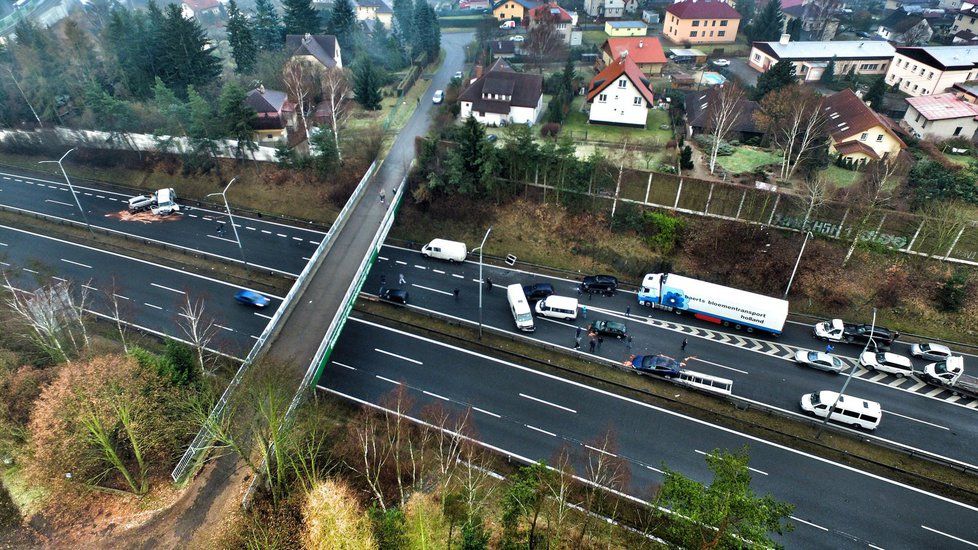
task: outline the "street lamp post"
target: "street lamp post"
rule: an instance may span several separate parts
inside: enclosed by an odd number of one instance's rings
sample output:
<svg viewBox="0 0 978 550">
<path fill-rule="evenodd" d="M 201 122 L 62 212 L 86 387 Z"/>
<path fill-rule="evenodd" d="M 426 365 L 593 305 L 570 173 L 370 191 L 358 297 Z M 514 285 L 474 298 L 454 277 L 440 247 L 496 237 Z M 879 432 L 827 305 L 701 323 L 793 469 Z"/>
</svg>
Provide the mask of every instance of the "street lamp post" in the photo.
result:
<svg viewBox="0 0 978 550">
<path fill-rule="evenodd" d="M 238 176 L 231 179 L 225 188 L 220 193 L 212 193 L 205 196 L 205 198 L 218 195 L 222 197 L 226 210 L 235 238 L 235 240 L 238 246 L 242 261 L 247 269 L 248 266 L 240 239 L 236 228 L 228 201 L 226 197 L 226 193 L 231 185 L 237 178 Z"/>
<path fill-rule="evenodd" d="M 27 97 L 16 78 L 11 69 L 8 66 L 7 71 L 18 89 L 23 98 L 32 112 L 40 127 L 42 123 L 38 115 L 33 107 Z"/>
<path fill-rule="evenodd" d="M 480 246 L 472 251 L 479 250 L 479 307 L 478 305 L 479 313 L 479 338 L 481 341 L 483 329 L 483 287 L 484 283 L 483 274 L 483 248 L 492 230 L 492 226 L 490 226 L 485 234 L 485 235 Z"/>
<path fill-rule="evenodd" d="M 856 370 L 856 366 L 852 366 L 850 371 L 841 389 L 832 405 L 828 410 L 825 418 L 818 430 L 816 434 L 816 439 L 820 438 L 821 434 L 829 420 L 832 412 L 836 409 L 837 404 L 844 394 L 844 393 Z M 876 315 L 877 311 L 874 307 L 870 335 L 864 347 L 863 353 L 865 353 L 869 348 L 871 344 L 876 348 L 875 342 L 873 338 L 875 331 Z"/>
<path fill-rule="evenodd" d="M 795 264 L 791 274 L 783 297 L 786 299 L 792 285 L 803 254 L 809 238 L 813 236 L 812 231 L 806 231 L 805 239 L 804 240 Z"/>
<path fill-rule="evenodd" d="M 94 238 L 94 234 L 91 226 L 87 218 L 87 214 L 81 205 L 77 194 L 63 165 L 64 159 L 71 153 L 76 150 L 76 148 L 72 148 L 65 153 L 59 160 L 55 161 L 47 160 L 49 161 L 39 161 L 38 164 L 53 163 L 58 164 L 66 181 L 70 191 L 89 231 Z"/>
</svg>

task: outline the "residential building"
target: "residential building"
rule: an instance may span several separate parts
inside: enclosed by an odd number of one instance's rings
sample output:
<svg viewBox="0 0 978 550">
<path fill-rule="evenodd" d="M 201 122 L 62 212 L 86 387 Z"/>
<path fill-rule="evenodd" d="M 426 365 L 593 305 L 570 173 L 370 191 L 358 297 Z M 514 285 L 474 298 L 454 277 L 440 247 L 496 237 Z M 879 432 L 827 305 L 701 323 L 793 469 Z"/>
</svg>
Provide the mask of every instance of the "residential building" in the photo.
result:
<svg viewBox="0 0 978 550">
<path fill-rule="evenodd" d="M 591 17 L 607 19 L 612 19 L 621 18 L 626 11 L 632 11 L 637 8 L 637 0 L 584 0 L 584 6 L 585 12 Z"/>
<path fill-rule="evenodd" d="M 606 21 L 604 30 L 607 35 L 614 37 L 620 37 L 643 36 L 647 35 L 648 25 L 643 21 Z"/>
<path fill-rule="evenodd" d="M 511 20 L 515 20 L 522 21 L 529 16 L 529 11 L 543 4 L 544 2 L 533 0 L 502 0 L 495 4 L 492 11 L 493 17 L 500 21 Z"/>
<path fill-rule="evenodd" d="M 294 107 L 285 92 L 267 89 L 263 85 L 249 91 L 244 101 L 245 105 L 255 110 L 257 117 L 253 124 L 256 142 L 263 143 L 287 140 L 289 127 L 295 127 L 295 114 Z"/>
<path fill-rule="evenodd" d="M 927 19 L 919 15 L 913 15 L 901 10 L 897 10 L 880 21 L 876 34 L 885 40 L 896 44 L 913 46 L 925 44 L 930 40 L 934 33 Z"/>
<path fill-rule="evenodd" d="M 727 3 L 719 0 L 683 0 L 667 7 L 663 27 L 663 35 L 672 42 L 678 44 L 698 44 L 731 43 L 735 41 L 741 18 L 740 14 Z"/>
<path fill-rule="evenodd" d="M 462 119 L 472 116 L 481 123 L 491 126 L 498 126 L 506 124 L 535 124 L 543 108 L 542 93 L 543 79 L 541 75 L 516 72 L 504 59 L 498 59 L 462 92 L 459 98 Z"/>
<path fill-rule="evenodd" d="M 978 46 L 941 46 L 939 47 L 898 47 L 886 75 L 886 83 L 911 96 L 932 95 L 948 91 L 955 84 L 978 79 Z"/>
<path fill-rule="evenodd" d="M 358 21 L 379 21 L 386 29 L 391 29 L 393 25 L 393 12 L 390 6 L 383 0 L 355 0 L 356 10 L 356 17 Z"/>
<path fill-rule="evenodd" d="M 571 44 L 571 38 L 573 29 L 577 22 L 576 13 L 572 13 L 559 6 L 555 0 L 549 0 L 548 3 L 536 7 L 528 11 L 529 27 L 531 30 L 541 24 L 541 22 L 548 20 L 553 23 L 565 44 Z"/>
<path fill-rule="evenodd" d="M 978 82 L 966 82 L 955 84 L 950 91 L 955 94 L 960 99 L 974 104 L 978 104 Z"/>
<path fill-rule="evenodd" d="M 617 37 L 607 39 L 601 49 L 601 57 L 599 69 L 610 64 L 624 55 L 628 56 L 639 68 L 644 73 L 650 76 L 660 74 L 667 61 L 660 41 L 655 37 Z"/>
<path fill-rule="evenodd" d="M 956 34 L 961 31 L 968 31 L 973 34 L 978 34 L 978 3 L 964 1 L 954 17 L 954 21 L 951 28 L 951 33 Z"/>
<path fill-rule="evenodd" d="M 186 19 L 198 18 L 199 19 L 204 16 L 219 16 L 221 12 L 221 3 L 217 0 L 182 0 L 180 7 L 182 16 Z"/>
<path fill-rule="evenodd" d="M 909 107 L 902 121 L 905 127 L 915 136 L 919 139 L 940 140 L 956 137 L 961 137 L 971 140 L 978 128 L 978 105 L 959 98 L 953 92 L 928 96 L 912 97 L 906 99 Z"/>
<path fill-rule="evenodd" d="M 844 3 L 838 0 L 781 0 L 781 6 L 784 17 L 784 25 L 781 32 L 787 32 L 788 26 L 795 20 L 800 20 L 800 32 L 797 39 L 807 41 L 830 41 L 834 39 L 840 23 L 840 18 L 845 15 L 843 11 Z M 757 6 L 758 11 L 762 8 L 766 1 L 758 1 Z"/>
<path fill-rule="evenodd" d="M 720 88 L 712 87 L 706 90 L 689 91 L 685 95 L 686 134 L 688 138 L 698 134 L 709 133 L 710 129 L 710 119 L 713 113 L 711 105 L 715 105 Z M 738 102 L 735 108 L 737 115 L 726 140 L 752 141 L 761 139 L 765 133 L 756 125 L 754 113 L 759 110 L 759 103 L 745 98 Z"/>
<path fill-rule="evenodd" d="M 872 161 L 896 157 L 906 146 L 896 133 L 894 122 L 874 111 L 850 89 L 846 88 L 825 98 L 821 106 L 827 115 L 830 139 L 829 144 L 829 152 L 857 164 L 862 164 Z"/>
<path fill-rule="evenodd" d="M 938 0 L 938 8 L 945 10 L 951 11 L 955 11 L 960 9 L 962 5 L 962 0 Z"/>
<path fill-rule="evenodd" d="M 517 44 L 515 41 L 507 40 L 494 40 L 489 43 L 489 49 L 493 60 L 500 58 L 507 59 L 514 57 L 516 54 L 516 48 Z"/>
<path fill-rule="evenodd" d="M 290 59 L 299 58 L 324 68 L 338 67 L 342 69 L 342 60 L 340 46 L 334 35 L 312 35 L 308 33 L 304 35 L 286 35 L 285 50 L 291 52 Z"/>
<path fill-rule="evenodd" d="M 968 30 L 960 30 L 953 34 L 951 41 L 952 45 L 973 45 L 978 44 L 978 34 Z"/>
<path fill-rule="evenodd" d="M 626 53 L 608 65 L 590 81 L 585 101 L 590 105 L 588 123 L 616 125 L 645 128 L 647 121 L 648 111 L 655 102 L 648 78 L 630 58 Z"/>
<path fill-rule="evenodd" d="M 759 72 L 765 72 L 780 60 L 790 61 L 795 67 L 795 73 L 801 81 L 818 81 L 831 60 L 835 59 L 834 74 L 845 75 L 852 71 L 859 75 L 872 75 L 885 74 L 897 48 L 886 42 L 870 40 L 821 42 L 801 41 L 791 41 L 789 35 L 783 35 L 778 42 L 754 42 L 749 56 L 749 65 Z"/>
<path fill-rule="evenodd" d="M 642 13 L 641 20 L 648 25 L 658 25 L 660 22 L 660 17 L 658 12 L 653 10 L 643 10 Z"/>
</svg>

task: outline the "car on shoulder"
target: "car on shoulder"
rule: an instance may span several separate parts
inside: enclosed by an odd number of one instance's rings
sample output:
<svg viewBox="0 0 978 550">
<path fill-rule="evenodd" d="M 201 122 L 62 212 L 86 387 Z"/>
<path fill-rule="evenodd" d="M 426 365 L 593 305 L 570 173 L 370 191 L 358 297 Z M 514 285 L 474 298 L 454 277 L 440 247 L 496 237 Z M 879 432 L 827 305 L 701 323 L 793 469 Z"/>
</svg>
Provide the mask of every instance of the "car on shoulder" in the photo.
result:
<svg viewBox="0 0 978 550">
<path fill-rule="evenodd" d="M 859 362 L 863 367 L 887 373 L 893 374 L 900 377 L 912 375 L 914 370 L 911 360 L 903 356 L 888 352 L 877 352 L 867 351 L 860 355 Z"/>
<path fill-rule="evenodd" d="M 399 288 L 385 288 L 380 293 L 380 299 L 386 301 L 393 303 L 405 305 L 407 304 L 409 295 L 407 291 Z"/>
<path fill-rule="evenodd" d="M 719 67 L 726 67 L 730 65 L 730 61 L 726 59 L 720 58 L 721 59 L 716 59 L 712 61 L 712 65 Z"/>
<path fill-rule="evenodd" d="M 828 372 L 839 373 L 845 369 L 845 365 L 839 358 L 827 353 L 805 350 L 800 350 L 795 353 L 794 360 L 797 363 Z"/>
<path fill-rule="evenodd" d="M 627 336 L 627 328 L 625 324 L 617 321 L 602 320 L 598 320 L 589 325 L 589 332 L 592 331 L 599 335 L 605 336 L 609 336 L 621 339 Z"/>
<path fill-rule="evenodd" d="M 444 100 L 444 91 L 439 89 L 435 91 L 433 95 L 432 102 L 435 104 L 441 104 Z"/>
<path fill-rule="evenodd" d="M 910 351 L 912 356 L 919 358 L 937 362 L 944 361 L 953 355 L 952 351 L 945 345 L 933 343 L 928 343 L 916 344 L 911 345 Z"/>
<path fill-rule="evenodd" d="M 255 291 L 245 289 L 237 292 L 234 297 L 236 301 L 244 305 L 247 305 L 259 308 L 264 308 L 272 301 L 267 297 Z"/>
<path fill-rule="evenodd" d="M 582 292 L 604 294 L 609 296 L 616 293 L 618 285 L 618 281 L 616 277 L 608 275 L 585 276 L 580 285 Z"/>
<path fill-rule="evenodd" d="M 529 285 L 525 285 L 522 287 L 528 301 L 538 301 L 547 298 L 555 293 L 554 287 L 549 283 L 536 283 Z"/>
<path fill-rule="evenodd" d="M 630 363 L 633 368 L 643 374 L 654 374 L 669 377 L 675 377 L 679 376 L 682 366 L 681 362 L 671 357 L 661 354 L 653 355 L 635 356 L 631 359 Z"/>
<path fill-rule="evenodd" d="M 453 76 L 454 79 L 462 80 L 463 76 L 463 72 L 461 71 L 456 71 Z"/>
</svg>

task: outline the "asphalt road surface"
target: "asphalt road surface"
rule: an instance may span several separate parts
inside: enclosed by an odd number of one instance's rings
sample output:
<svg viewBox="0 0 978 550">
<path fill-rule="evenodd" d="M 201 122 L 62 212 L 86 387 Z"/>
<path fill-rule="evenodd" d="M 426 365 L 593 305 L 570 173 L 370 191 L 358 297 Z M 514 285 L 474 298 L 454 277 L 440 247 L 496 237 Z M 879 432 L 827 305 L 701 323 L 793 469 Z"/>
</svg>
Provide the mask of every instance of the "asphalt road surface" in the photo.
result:
<svg viewBox="0 0 978 550">
<path fill-rule="evenodd" d="M 238 304 L 232 297 L 241 288 L 229 283 L 55 238 L 45 236 L 0 224 L 0 265 L 16 289 L 30 291 L 62 281 L 69 281 L 78 296 L 86 286 L 90 310 L 114 318 L 111 295 L 115 295 L 119 304 L 120 318 L 140 328 L 177 338 L 187 339 L 178 322 L 188 298 L 193 302 L 204 301 L 204 319 L 213 319 L 217 329 L 209 348 L 240 358 L 246 355 L 262 332 L 282 300 L 274 297 L 269 305 L 260 310 Z"/>
<path fill-rule="evenodd" d="M 508 305 L 504 286 L 515 283 L 551 282 L 559 295 L 576 296 L 576 282 L 485 265 L 483 274 L 494 282 L 494 291 L 484 293 L 483 318 L 486 325 L 559 346 L 574 347 L 576 327 L 601 319 L 624 321 L 633 339 L 631 351 L 624 342 L 607 338 L 596 354 L 619 363 L 628 359 L 631 354 L 662 353 L 678 358 L 688 356 L 687 369 L 733 380 L 734 395 L 800 415 L 799 399 L 803 394 L 826 389 L 839 390 L 845 377 L 796 365 L 790 358 L 800 348 L 822 350 L 825 344 L 811 337 L 811 326 L 789 323 L 780 339 L 734 331 L 724 332 L 720 327 L 689 317 L 638 306 L 635 294 L 623 291 L 612 297 L 581 297 L 581 306 L 588 308 L 586 320 L 581 310 L 576 323 L 535 317 L 535 333 L 517 332 Z M 900 378 L 863 369 L 855 363 L 860 347 L 838 344 L 833 351 L 858 371 L 846 393 L 882 403 L 885 418 L 874 432 L 859 431 L 860 436 L 885 440 L 978 468 L 978 452 L 973 444 L 978 438 L 978 401 L 957 398 L 949 392 L 927 385 L 913 378 Z M 418 252 L 385 245 L 364 287 L 364 292 L 377 293 L 384 275 L 388 286 L 408 289 L 412 306 L 476 322 L 478 318 L 478 262 L 456 264 L 423 258 Z M 893 351 L 910 356 L 907 344 L 896 344 Z M 684 337 L 689 343 L 684 353 L 680 348 Z M 581 347 L 585 353 L 589 344 L 584 336 Z M 452 293 L 455 288 L 461 291 L 457 302 Z M 400 274 L 406 278 L 406 285 L 398 284 Z M 966 357 L 966 363 L 974 364 L 974 357 Z"/>
<path fill-rule="evenodd" d="M 181 213 L 162 218 L 157 217 L 148 212 L 133 216 L 128 215 L 127 201 L 132 196 L 100 188 L 96 184 L 73 178 L 72 182 L 89 222 L 94 226 L 119 233 L 151 240 L 217 257 L 227 261 L 242 263 L 242 256 L 225 212 L 182 206 Z M 282 224 L 276 222 L 234 215 L 245 259 L 252 266 L 285 275 L 298 276 L 326 233 Z M 66 183 L 60 178 L 39 172 L 3 167 L 0 172 L 0 205 L 46 216 L 80 222 L 84 221 Z"/>
<path fill-rule="evenodd" d="M 478 440 L 501 451 L 531 460 L 552 460 L 562 446 L 570 448 L 578 466 L 584 462 L 601 436 L 610 428 L 618 442 L 617 449 L 605 449 L 629 461 L 631 482 L 626 491 L 637 497 L 647 498 L 653 485 L 660 482 L 663 465 L 706 483 L 711 480 L 703 455 L 718 449 L 736 450 L 749 445 L 754 490 L 796 505 L 792 516 L 796 529 L 782 538 L 787 548 L 973 548 L 978 545 L 978 509 L 960 503 L 722 427 L 493 358 L 351 317 L 319 384 L 321 389 L 359 402 L 375 404 L 403 383 L 416 401 L 415 413 L 433 402 L 461 411 L 470 407 Z"/>
</svg>

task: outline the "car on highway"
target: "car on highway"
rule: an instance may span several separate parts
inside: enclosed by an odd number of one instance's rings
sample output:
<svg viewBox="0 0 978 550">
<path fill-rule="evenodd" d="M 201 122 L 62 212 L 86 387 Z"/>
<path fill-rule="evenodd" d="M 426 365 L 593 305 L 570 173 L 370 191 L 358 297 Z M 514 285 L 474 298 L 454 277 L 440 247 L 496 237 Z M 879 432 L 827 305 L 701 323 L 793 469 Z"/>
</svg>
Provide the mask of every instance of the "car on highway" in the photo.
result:
<svg viewBox="0 0 978 550">
<path fill-rule="evenodd" d="M 585 276 L 580 285 L 582 292 L 589 293 L 595 293 L 604 294 L 610 296 L 616 293 L 618 285 L 618 281 L 616 277 L 608 275 Z"/>
<path fill-rule="evenodd" d="M 893 374 L 900 377 L 907 376 L 914 374 L 914 369 L 911 360 L 903 356 L 887 352 L 877 352 L 867 351 L 860 355 L 859 362 L 863 367 L 887 373 Z"/>
<path fill-rule="evenodd" d="M 257 292 L 250 290 L 241 290 L 236 293 L 234 297 L 236 301 L 242 304 L 260 308 L 266 307 L 270 302 L 269 298 Z"/>
<path fill-rule="evenodd" d="M 528 285 L 524 285 L 523 289 L 527 299 L 532 302 L 541 300 L 554 294 L 555 292 L 553 285 L 549 283 L 536 283 Z"/>
<path fill-rule="evenodd" d="M 805 350 L 798 350 L 794 356 L 794 362 L 821 370 L 837 373 L 841 372 L 846 366 L 839 358 L 827 353 Z"/>
<path fill-rule="evenodd" d="M 952 351 L 947 346 L 940 344 L 930 343 L 916 344 L 911 345 L 910 351 L 912 356 L 919 358 L 937 362 L 944 361 L 953 355 Z"/>
<path fill-rule="evenodd" d="M 444 91 L 440 89 L 439 89 L 434 92 L 433 96 L 432 101 L 435 104 L 439 104 L 443 102 L 444 98 Z"/>
<path fill-rule="evenodd" d="M 593 332 L 599 335 L 605 336 L 609 336 L 621 339 L 627 336 L 627 328 L 625 324 L 618 321 L 598 320 L 589 325 L 589 332 Z"/>
<path fill-rule="evenodd" d="M 633 368 L 642 373 L 655 374 L 668 377 L 674 377 L 679 376 L 682 367 L 682 363 L 673 358 L 661 354 L 653 355 L 635 356 L 631 359 L 630 363 Z"/>
<path fill-rule="evenodd" d="M 463 76 L 463 72 L 461 71 L 456 71 L 453 76 L 454 79 L 462 80 Z"/>
<path fill-rule="evenodd" d="M 716 59 L 712 61 L 712 65 L 719 67 L 726 67 L 730 65 L 730 61 L 726 59 L 720 58 L 721 59 Z"/>
<path fill-rule="evenodd" d="M 380 299 L 393 303 L 405 305 L 407 304 L 409 295 L 407 291 L 399 288 L 385 288 L 380 293 Z"/>
</svg>

